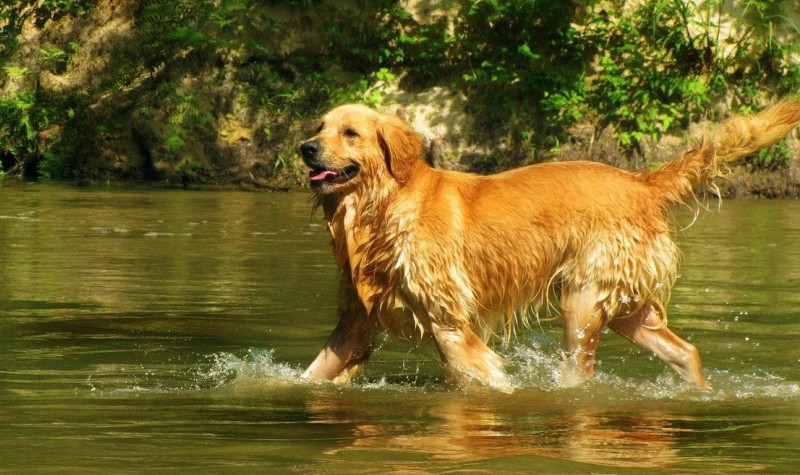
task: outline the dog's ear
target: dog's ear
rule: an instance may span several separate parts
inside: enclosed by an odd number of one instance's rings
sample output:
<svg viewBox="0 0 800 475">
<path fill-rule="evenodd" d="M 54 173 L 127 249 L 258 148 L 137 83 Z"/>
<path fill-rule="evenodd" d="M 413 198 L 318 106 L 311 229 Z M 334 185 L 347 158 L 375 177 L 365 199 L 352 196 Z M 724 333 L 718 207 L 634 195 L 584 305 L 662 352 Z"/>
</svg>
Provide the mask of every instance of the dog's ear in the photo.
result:
<svg viewBox="0 0 800 475">
<path fill-rule="evenodd" d="M 389 172 L 401 185 L 408 181 L 417 162 L 423 160 L 423 149 L 421 137 L 399 118 L 389 115 L 382 117 L 377 127 L 378 138 Z"/>
</svg>

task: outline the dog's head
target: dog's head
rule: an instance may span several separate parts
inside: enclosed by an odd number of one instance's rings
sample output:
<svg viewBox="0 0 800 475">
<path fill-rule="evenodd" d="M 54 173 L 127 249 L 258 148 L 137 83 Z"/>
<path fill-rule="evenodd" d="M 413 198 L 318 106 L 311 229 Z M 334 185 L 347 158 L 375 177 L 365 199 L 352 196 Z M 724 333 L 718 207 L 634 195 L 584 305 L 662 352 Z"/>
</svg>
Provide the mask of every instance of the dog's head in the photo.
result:
<svg viewBox="0 0 800 475">
<path fill-rule="evenodd" d="M 379 186 L 391 179 L 402 185 L 408 182 L 419 165 L 425 166 L 421 139 L 408 125 L 396 116 L 379 113 L 363 105 L 345 105 L 332 110 L 323 117 L 314 135 L 299 147 L 303 160 L 310 169 L 309 178 L 312 188 L 319 193 L 326 194 L 331 193 L 346 194 L 364 186 Z"/>
</svg>

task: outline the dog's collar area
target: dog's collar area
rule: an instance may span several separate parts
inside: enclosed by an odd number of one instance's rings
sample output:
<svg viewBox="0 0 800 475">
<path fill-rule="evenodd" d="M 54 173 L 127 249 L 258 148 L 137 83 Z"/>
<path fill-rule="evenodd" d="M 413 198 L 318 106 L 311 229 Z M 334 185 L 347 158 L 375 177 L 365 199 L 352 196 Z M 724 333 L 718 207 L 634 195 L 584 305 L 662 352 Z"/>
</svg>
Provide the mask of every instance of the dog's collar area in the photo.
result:
<svg viewBox="0 0 800 475">
<path fill-rule="evenodd" d="M 360 166 L 353 164 L 341 169 L 331 169 L 319 167 L 312 167 L 309 173 L 309 179 L 312 185 L 328 184 L 339 184 L 347 182 L 356 176 L 360 170 Z"/>
</svg>

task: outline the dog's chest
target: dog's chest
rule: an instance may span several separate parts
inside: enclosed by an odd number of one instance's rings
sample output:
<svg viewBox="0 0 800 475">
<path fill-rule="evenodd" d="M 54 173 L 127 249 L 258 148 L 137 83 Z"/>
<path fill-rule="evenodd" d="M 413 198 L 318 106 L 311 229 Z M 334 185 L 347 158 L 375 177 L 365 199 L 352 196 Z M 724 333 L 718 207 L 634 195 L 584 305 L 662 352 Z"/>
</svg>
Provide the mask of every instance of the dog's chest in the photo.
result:
<svg viewBox="0 0 800 475">
<path fill-rule="evenodd" d="M 375 314 L 387 331 L 394 336 L 407 339 L 418 333 L 422 325 L 415 297 L 420 291 L 419 264 L 424 260 L 415 249 L 416 240 L 414 234 L 417 228 L 412 215 L 408 213 L 366 213 L 346 212 L 343 217 L 341 238 L 345 238 L 351 275 L 360 298 L 370 312 Z"/>
<path fill-rule="evenodd" d="M 430 331 L 431 323 L 466 319 L 473 308 L 474 297 L 472 285 L 464 267 L 463 250 L 454 232 L 432 232 L 433 227 L 421 222 L 417 206 L 407 202 L 404 207 L 384 209 L 380 212 L 354 207 L 344 210 L 338 223 L 332 223 L 335 247 L 346 254 L 346 259 L 339 258 L 340 264 L 348 265 L 354 286 L 369 313 L 380 320 L 383 327 L 393 336 L 406 339 L 418 339 Z"/>
</svg>

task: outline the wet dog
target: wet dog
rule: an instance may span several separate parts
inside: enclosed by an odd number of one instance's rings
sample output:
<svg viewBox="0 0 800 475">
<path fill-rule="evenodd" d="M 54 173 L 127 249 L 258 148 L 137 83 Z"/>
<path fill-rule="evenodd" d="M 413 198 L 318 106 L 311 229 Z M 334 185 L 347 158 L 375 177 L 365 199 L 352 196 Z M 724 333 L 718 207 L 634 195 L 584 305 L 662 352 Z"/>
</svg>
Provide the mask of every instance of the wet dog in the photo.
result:
<svg viewBox="0 0 800 475">
<path fill-rule="evenodd" d="M 449 380 L 459 385 L 481 384 L 504 389 L 510 387 L 501 358 L 486 344 L 492 334 L 512 332 L 516 321 L 531 315 L 543 304 L 558 302 L 567 354 L 565 382 L 582 380 L 592 376 L 600 333 L 605 326 L 659 357 L 695 385 L 705 387 L 698 350 L 667 328 L 667 304 L 677 271 L 678 253 L 667 215 L 675 203 L 693 202 L 695 187 L 712 184 L 727 164 L 782 139 L 800 120 L 800 99 L 778 103 L 754 116 L 733 118 L 714 130 L 700 145 L 655 171 L 634 173 L 593 162 L 563 162 L 539 164 L 488 176 L 433 169 L 425 161 L 421 139 L 404 121 L 360 105 L 346 105 L 328 112 L 312 137 L 301 145 L 302 158 L 308 167 L 311 186 L 332 234 L 335 258 L 341 273 L 339 321 L 324 347 L 304 374 L 306 378 L 343 382 L 351 380 L 366 363 L 381 330 L 401 339 L 432 342 L 439 354 Z"/>
</svg>

